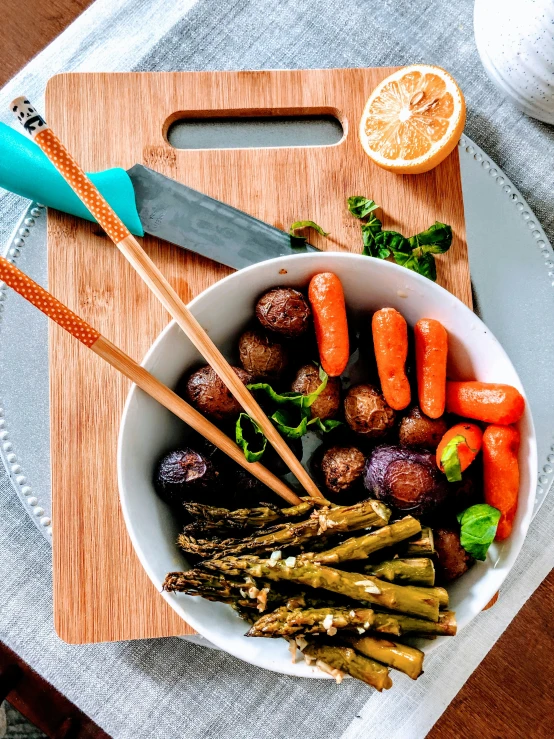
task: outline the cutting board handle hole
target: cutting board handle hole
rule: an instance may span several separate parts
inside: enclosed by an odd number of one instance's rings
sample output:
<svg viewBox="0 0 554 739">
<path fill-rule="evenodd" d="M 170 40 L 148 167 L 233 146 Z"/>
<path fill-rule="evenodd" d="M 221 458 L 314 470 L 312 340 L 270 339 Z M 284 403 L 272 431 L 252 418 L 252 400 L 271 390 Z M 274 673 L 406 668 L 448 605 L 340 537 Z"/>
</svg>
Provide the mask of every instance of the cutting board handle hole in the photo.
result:
<svg viewBox="0 0 554 739">
<path fill-rule="evenodd" d="M 196 150 L 301 147 L 325 147 L 338 145 L 345 139 L 347 131 L 346 120 L 336 109 L 267 110 L 174 113 L 166 122 L 163 132 L 167 142 L 175 149 Z"/>
</svg>

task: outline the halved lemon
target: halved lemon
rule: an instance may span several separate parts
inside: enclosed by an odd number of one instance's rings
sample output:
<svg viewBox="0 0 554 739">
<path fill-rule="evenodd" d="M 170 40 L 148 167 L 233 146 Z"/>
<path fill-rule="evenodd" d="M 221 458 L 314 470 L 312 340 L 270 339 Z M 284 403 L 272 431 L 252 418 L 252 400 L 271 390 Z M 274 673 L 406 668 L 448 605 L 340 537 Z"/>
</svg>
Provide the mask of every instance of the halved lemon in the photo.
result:
<svg viewBox="0 0 554 739">
<path fill-rule="evenodd" d="M 451 75 L 442 68 L 429 65 L 413 65 L 399 70 L 382 81 L 368 98 L 360 123 L 359 134 L 362 145 L 369 157 L 381 167 L 399 173 L 420 173 L 428 171 L 444 160 L 455 148 L 463 131 L 466 109 L 463 94 Z"/>
</svg>

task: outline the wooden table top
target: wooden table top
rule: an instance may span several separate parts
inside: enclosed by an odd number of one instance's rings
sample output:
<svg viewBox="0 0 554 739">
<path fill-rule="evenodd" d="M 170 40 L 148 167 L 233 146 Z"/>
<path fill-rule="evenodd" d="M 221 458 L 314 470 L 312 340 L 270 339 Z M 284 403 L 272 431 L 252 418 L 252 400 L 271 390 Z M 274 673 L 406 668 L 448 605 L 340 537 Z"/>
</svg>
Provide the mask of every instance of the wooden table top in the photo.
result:
<svg viewBox="0 0 554 739">
<path fill-rule="evenodd" d="M 466 683 L 428 735 L 428 739 L 450 739 L 461 736 L 485 739 L 520 739 L 523 735 L 536 739 L 552 739 L 554 735 L 554 681 L 550 678 L 551 656 L 554 652 L 554 633 L 548 626 L 554 612 L 554 572 L 552 572 L 521 610 L 509 627 Z M 90 0 L 43 0 L 39 3 L 34 0 L 2 0 L 2 23 L 0 27 L 0 48 L 2 52 L 2 64 L 0 68 L 0 85 L 4 84 L 35 55 L 60 33 L 90 4 Z"/>
</svg>

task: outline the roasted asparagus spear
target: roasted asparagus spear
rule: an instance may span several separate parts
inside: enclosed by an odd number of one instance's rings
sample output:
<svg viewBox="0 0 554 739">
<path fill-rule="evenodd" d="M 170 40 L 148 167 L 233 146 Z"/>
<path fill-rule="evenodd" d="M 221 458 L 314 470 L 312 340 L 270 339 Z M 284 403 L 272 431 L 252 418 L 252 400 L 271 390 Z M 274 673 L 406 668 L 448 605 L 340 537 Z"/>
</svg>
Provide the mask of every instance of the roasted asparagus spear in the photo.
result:
<svg viewBox="0 0 554 739">
<path fill-rule="evenodd" d="M 384 638 L 379 638 L 368 635 L 359 637 L 341 635 L 341 640 L 345 640 L 358 652 L 370 658 L 403 672 L 415 680 L 422 673 L 424 654 L 421 650 Z"/>
<path fill-rule="evenodd" d="M 384 608 L 436 621 L 439 615 L 439 601 L 435 594 L 428 593 L 425 588 L 410 586 L 400 586 L 365 574 L 346 572 L 294 557 L 279 561 L 265 560 L 250 556 L 209 560 L 203 564 L 204 567 L 225 573 L 229 576 L 242 572 L 253 577 L 275 581 L 284 580 L 316 588 L 322 588 L 356 600 L 374 604 Z"/>
<path fill-rule="evenodd" d="M 364 572 L 386 580 L 390 582 L 405 583 L 430 587 L 434 585 L 435 579 L 435 570 L 432 560 L 428 558 L 406 558 L 402 559 L 393 559 L 382 562 L 378 564 L 365 564 L 363 568 Z"/>
<path fill-rule="evenodd" d="M 423 594 L 434 597 L 438 600 L 439 604 L 439 608 L 442 610 L 448 608 L 449 602 L 449 597 L 448 593 L 446 589 L 441 587 L 424 587 L 414 586 L 413 589 L 419 591 Z"/>
<path fill-rule="evenodd" d="M 303 654 L 307 662 L 315 661 L 316 665 L 325 671 L 332 673 L 338 671 L 346 673 L 374 687 L 380 692 L 384 689 L 389 689 L 392 685 L 388 668 L 373 660 L 358 653 L 353 649 L 349 647 L 333 645 L 322 642 L 318 642 L 314 640 L 304 647 Z"/>
<path fill-rule="evenodd" d="M 307 608 L 320 609 L 318 608 L 350 609 L 357 604 L 350 604 L 344 599 L 310 589 L 309 593 L 287 582 L 269 584 L 265 582 L 256 581 L 250 577 L 238 579 L 227 578 L 221 573 L 195 568 L 185 572 L 169 573 L 164 580 L 163 589 L 168 592 L 182 592 L 189 595 L 203 597 L 209 600 L 227 603 L 234 607 L 259 609 L 260 601 L 264 599 L 263 591 L 268 590 L 266 597 L 267 608 L 271 610 L 285 605 L 288 610 Z M 261 597 L 256 591 L 262 593 Z"/>
<path fill-rule="evenodd" d="M 356 608 L 352 609 L 327 607 L 321 608 L 299 608 L 291 611 L 286 607 L 281 607 L 270 613 L 265 614 L 255 622 L 246 635 L 254 637 L 290 637 L 297 634 L 326 633 L 330 636 L 334 636 L 338 630 L 356 630 L 362 633 L 371 627 L 373 620 L 373 610 L 365 608 Z"/>
<path fill-rule="evenodd" d="M 195 524 L 201 529 L 212 529 L 249 528 L 260 528 L 272 525 L 291 519 L 297 519 L 310 514 L 314 507 L 314 501 L 304 501 L 299 505 L 292 507 L 281 509 L 275 506 L 268 505 L 259 507 L 233 510 L 205 505 L 193 502 L 184 504 L 185 509 L 195 520 Z"/>
<path fill-rule="evenodd" d="M 426 557 L 435 554 L 434 539 L 432 529 L 428 527 L 422 527 L 420 536 L 406 543 L 400 550 L 401 556 L 406 557 Z"/>
<path fill-rule="evenodd" d="M 206 557 L 236 555 L 246 553 L 260 553 L 270 550 L 278 550 L 286 547 L 297 546 L 315 537 L 329 533 L 347 532 L 363 528 L 385 526 L 390 516 L 390 510 L 379 501 L 367 500 L 355 505 L 321 509 L 313 512 L 308 520 L 292 523 L 286 523 L 275 526 L 262 533 L 239 539 L 229 539 L 221 541 L 201 540 L 184 533 L 178 537 L 178 542 L 184 551 Z"/>
<path fill-rule="evenodd" d="M 433 622 L 400 614 L 375 612 L 371 630 L 377 632 L 397 636 L 401 636 L 409 634 L 428 637 L 437 635 L 454 636 L 457 630 L 456 620 L 454 612 L 448 611 L 440 612 L 438 622 Z"/>
<path fill-rule="evenodd" d="M 325 564 L 336 564 L 344 561 L 366 559 L 371 553 L 400 542 L 421 531 L 421 526 L 418 520 L 410 516 L 407 516 L 401 520 L 359 537 L 353 537 L 328 550 L 314 554 L 310 553 L 303 555 L 308 559 Z"/>
<path fill-rule="evenodd" d="M 216 573 L 195 568 L 185 572 L 169 573 L 166 577 L 162 589 L 168 592 L 181 592 L 194 596 L 200 596 L 208 600 L 223 602 L 235 607 L 256 609 L 261 612 L 267 609 L 272 610 L 286 602 L 289 596 L 280 592 L 269 586 L 255 582 L 251 577 L 240 580 L 232 580 Z"/>
</svg>

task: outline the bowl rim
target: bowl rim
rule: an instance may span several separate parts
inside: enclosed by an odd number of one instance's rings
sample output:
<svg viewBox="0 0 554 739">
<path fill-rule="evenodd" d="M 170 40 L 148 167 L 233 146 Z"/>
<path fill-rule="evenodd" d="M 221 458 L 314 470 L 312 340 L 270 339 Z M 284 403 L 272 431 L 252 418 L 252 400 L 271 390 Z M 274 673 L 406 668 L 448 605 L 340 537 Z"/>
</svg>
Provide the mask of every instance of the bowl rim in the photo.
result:
<svg viewBox="0 0 554 739">
<path fill-rule="evenodd" d="M 322 251 L 279 257 L 259 262 L 230 274 L 206 288 L 188 303 L 187 307 L 194 312 L 194 307 L 200 300 L 204 300 L 222 284 L 235 280 L 263 265 L 276 265 L 291 259 L 308 261 L 323 257 L 333 260 L 367 263 L 368 258 L 382 269 L 391 270 L 405 276 L 406 268 L 391 262 L 348 252 L 326 252 Z M 538 463 L 535 427 L 525 391 L 517 372 L 504 348 L 480 318 L 456 296 L 438 284 L 421 275 L 410 271 L 410 277 L 426 289 L 437 290 L 445 298 L 454 299 L 461 310 L 482 326 L 497 343 L 499 351 L 518 379 L 520 391 L 526 400 L 524 418 L 529 426 L 527 438 L 530 454 L 530 468 L 535 471 Z M 159 582 L 142 551 L 141 546 L 131 524 L 131 518 L 127 505 L 122 472 L 123 440 L 128 415 L 135 396 L 141 390 L 133 383 L 128 392 L 120 422 L 117 450 L 117 468 L 119 499 L 127 531 L 138 559 L 157 590 Z M 278 669 L 268 664 L 248 660 L 237 650 L 229 648 L 229 643 L 223 639 L 219 640 L 211 632 L 207 635 L 201 621 L 193 616 L 183 617 L 181 602 L 171 597 L 171 593 L 163 592 L 159 593 L 182 620 L 222 650 L 246 662 L 280 673 L 299 677 L 298 672 L 293 669 Z M 520 524 L 523 534 L 505 557 L 496 590 L 500 587 L 512 569 L 525 541 L 531 521 L 536 491 L 531 474 L 530 483 L 530 495 L 526 513 Z M 177 323 L 173 318 L 158 335 L 139 364 L 147 369 L 155 356 L 159 345 L 165 340 L 166 335 L 177 327 Z M 480 609 L 466 622 L 459 625 L 458 633 L 473 620 L 496 593 L 489 593 L 478 600 Z M 329 675 L 311 667 L 305 677 L 331 679 Z M 431 651 L 440 644 L 446 642 L 449 637 L 439 637 L 430 643 L 426 653 Z"/>
</svg>

